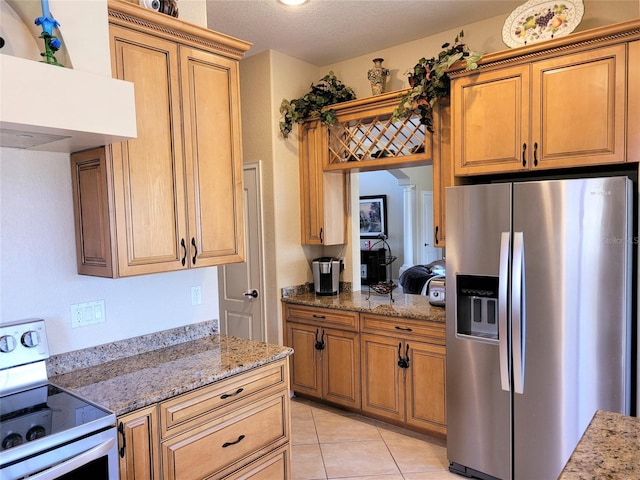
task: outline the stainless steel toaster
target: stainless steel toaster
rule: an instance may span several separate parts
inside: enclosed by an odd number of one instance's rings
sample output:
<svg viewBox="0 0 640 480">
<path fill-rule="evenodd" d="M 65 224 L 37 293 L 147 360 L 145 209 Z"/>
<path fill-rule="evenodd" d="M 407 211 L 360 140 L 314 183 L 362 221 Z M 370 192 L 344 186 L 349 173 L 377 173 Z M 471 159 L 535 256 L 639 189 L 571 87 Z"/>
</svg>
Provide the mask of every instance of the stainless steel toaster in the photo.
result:
<svg viewBox="0 0 640 480">
<path fill-rule="evenodd" d="M 431 279 L 428 286 L 428 295 L 430 304 L 436 306 L 445 306 L 445 277 L 443 276 L 441 277 L 435 277 Z"/>
</svg>

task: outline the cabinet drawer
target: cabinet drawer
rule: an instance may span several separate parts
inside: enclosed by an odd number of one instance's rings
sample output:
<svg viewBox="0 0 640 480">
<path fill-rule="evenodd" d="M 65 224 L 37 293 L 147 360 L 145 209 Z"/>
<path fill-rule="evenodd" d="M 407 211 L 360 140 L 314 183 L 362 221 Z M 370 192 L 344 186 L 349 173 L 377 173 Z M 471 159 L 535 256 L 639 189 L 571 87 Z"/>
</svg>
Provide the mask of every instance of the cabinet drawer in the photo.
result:
<svg viewBox="0 0 640 480">
<path fill-rule="evenodd" d="M 298 305 L 286 304 L 285 309 L 286 320 L 290 322 L 309 323 L 314 325 L 331 326 L 345 330 L 358 331 L 358 320 L 359 316 L 357 312 L 335 309 L 320 308 L 303 306 Z"/>
<path fill-rule="evenodd" d="M 161 435 L 162 439 L 182 432 L 188 429 L 196 427 L 245 404 L 250 401 L 254 401 L 257 393 L 262 392 L 266 394 L 273 390 L 286 388 L 288 374 L 285 362 L 281 361 L 276 363 L 267 365 L 243 374 L 234 376 L 208 387 L 202 388 L 161 403 L 160 407 L 161 429 Z"/>
<path fill-rule="evenodd" d="M 431 343 L 439 345 L 445 345 L 445 325 L 439 323 L 422 320 L 418 320 L 401 317 L 361 314 L 361 320 L 362 326 L 361 331 L 364 333 L 378 333 L 400 337 L 405 339 L 414 337 L 418 337 Z"/>
<path fill-rule="evenodd" d="M 284 391 L 246 406 L 221 419 L 222 421 L 212 425 L 205 425 L 183 433 L 162 443 L 162 460 L 164 480 L 197 480 L 213 478 L 222 478 L 235 470 L 245 463 L 253 461 L 272 449 L 283 445 L 288 442 L 289 428 L 287 412 L 288 391 Z"/>
<path fill-rule="evenodd" d="M 238 471 L 230 475 L 223 477 L 223 480 L 265 480 L 284 479 L 291 478 L 291 457 L 289 444 L 262 457 Z"/>
</svg>

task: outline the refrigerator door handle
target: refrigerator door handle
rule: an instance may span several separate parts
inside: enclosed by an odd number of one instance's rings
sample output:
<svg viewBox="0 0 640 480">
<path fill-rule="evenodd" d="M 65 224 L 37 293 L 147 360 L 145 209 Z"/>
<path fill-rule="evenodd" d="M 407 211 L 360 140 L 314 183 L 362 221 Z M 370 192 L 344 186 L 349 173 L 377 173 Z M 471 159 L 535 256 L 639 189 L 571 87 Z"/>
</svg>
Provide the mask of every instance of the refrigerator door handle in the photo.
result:
<svg viewBox="0 0 640 480">
<path fill-rule="evenodd" d="M 514 232 L 512 282 L 512 310 L 511 314 L 512 322 L 512 342 L 513 358 L 514 392 L 523 395 L 524 387 L 525 347 L 525 274 L 524 251 L 524 240 L 522 232 Z"/>
<path fill-rule="evenodd" d="M 502 232 L 501 237 L 499 278 L 498 285 L 498 329 L 499 351 L 499 360 L 501 384 L 502 390 L 506 391 L 510 391 L 510 387 L 508 339 L 507 333 L 508 327 L 508 306 L 509 268 L 511 236 L 510 232 Z"/>
</svg>

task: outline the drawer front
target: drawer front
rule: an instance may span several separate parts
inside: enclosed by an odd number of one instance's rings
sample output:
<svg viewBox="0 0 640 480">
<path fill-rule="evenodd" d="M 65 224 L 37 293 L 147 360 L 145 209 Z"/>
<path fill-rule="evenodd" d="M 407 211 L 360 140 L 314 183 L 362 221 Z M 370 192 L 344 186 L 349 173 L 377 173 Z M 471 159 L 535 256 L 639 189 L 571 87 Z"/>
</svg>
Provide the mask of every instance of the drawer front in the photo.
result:
<svg viewBox="0 0 640 480">
<path fill-rule="evenodd" d="M 288 304 L 285 304 L 285 315 L 287 321 L 292 322 L 306 323 L 321 326 L 330 326 L 351 331 L 358 331 L 358 320 L 359 316 L 357 312 L 335 309 L 319 308 Z"/>
<path fill-rule="evenodd" d="M 230 475 L 223 477 L 224 480 L 278 480 L 291 478 L 291 454 L 289 444 L 262 457 Z"/>
<path fill-rule="evenodd" d="M 208 387 L 202 388 L 161 403 L 160 407 L 161 423 L 161 438 L 165 439 L 188 429 L 194 428 L 225 414 L 228 410 L 236 408 L 250 401 L 254 401 L 256 394 L 263 392 L 267 394 L 273 390 L 286 388 L 288 374 L 285 361 L 279 361 L 239 375 L 234 376 Z"/>
<path fill-rule="evenodd" d="M 207 478 L 221 478 L 225 475 L 258 458 L 270 450 L 288 442 L 289 429 L 287 411 L 288 391 L 283 391 L 278 394 L 241 409 L 222 422 L 211 426 L 205 426 L 189 431 L 162 443 L 162 462 L 165 480 L 199 480 Z"/>
<path fill-rule="evenodd" d="M 401 317 L 361 314 L 361 332 L 383 334 L 405 339 L 418 338 L 437 345 L 445 345 L 445 325 L 438 323 L 420 320 L 409 319 Z"/>
</svg>

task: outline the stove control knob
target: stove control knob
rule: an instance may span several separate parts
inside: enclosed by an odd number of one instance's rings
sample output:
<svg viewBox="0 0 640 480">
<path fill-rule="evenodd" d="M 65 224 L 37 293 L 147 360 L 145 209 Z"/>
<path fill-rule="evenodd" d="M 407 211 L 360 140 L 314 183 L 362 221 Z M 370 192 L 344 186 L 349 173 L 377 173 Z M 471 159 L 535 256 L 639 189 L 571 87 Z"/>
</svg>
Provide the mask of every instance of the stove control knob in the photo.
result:
<svg viewBox="0 0 640 480">
<path fill-rule="evenodd" d="M 8 435 L 2 440 L 2 447 L 3 449 L 7 449 L 21 445 L 23 442 L 22 436 L 20 434 L 16 433 L 12 433 Z"/>
<path fill-rule="evenodd" d="M 13 351 L 15 348 L 17 343 L 15 337 L 14 337 L 10 335 L 5 335 L 0 337 L 0 352 L 4 353 L 8 353 Z"/>
<path fill-rule="evenodd" d="M 31 330 L 26 332 L 22 335 L 21 340 L 22 345 L 28 348 L 32 348 L 39 345 L 40 341 L 38 334 L 36 331 Z"/>
<path fill-rule="evenodd" d="M 32 441 L 45 436 L 46 434 L 45 428 L 39 425 L 33 426 L 35 427 L 30 428 L 26 435 L 27 441 Z"/>
</svg>

